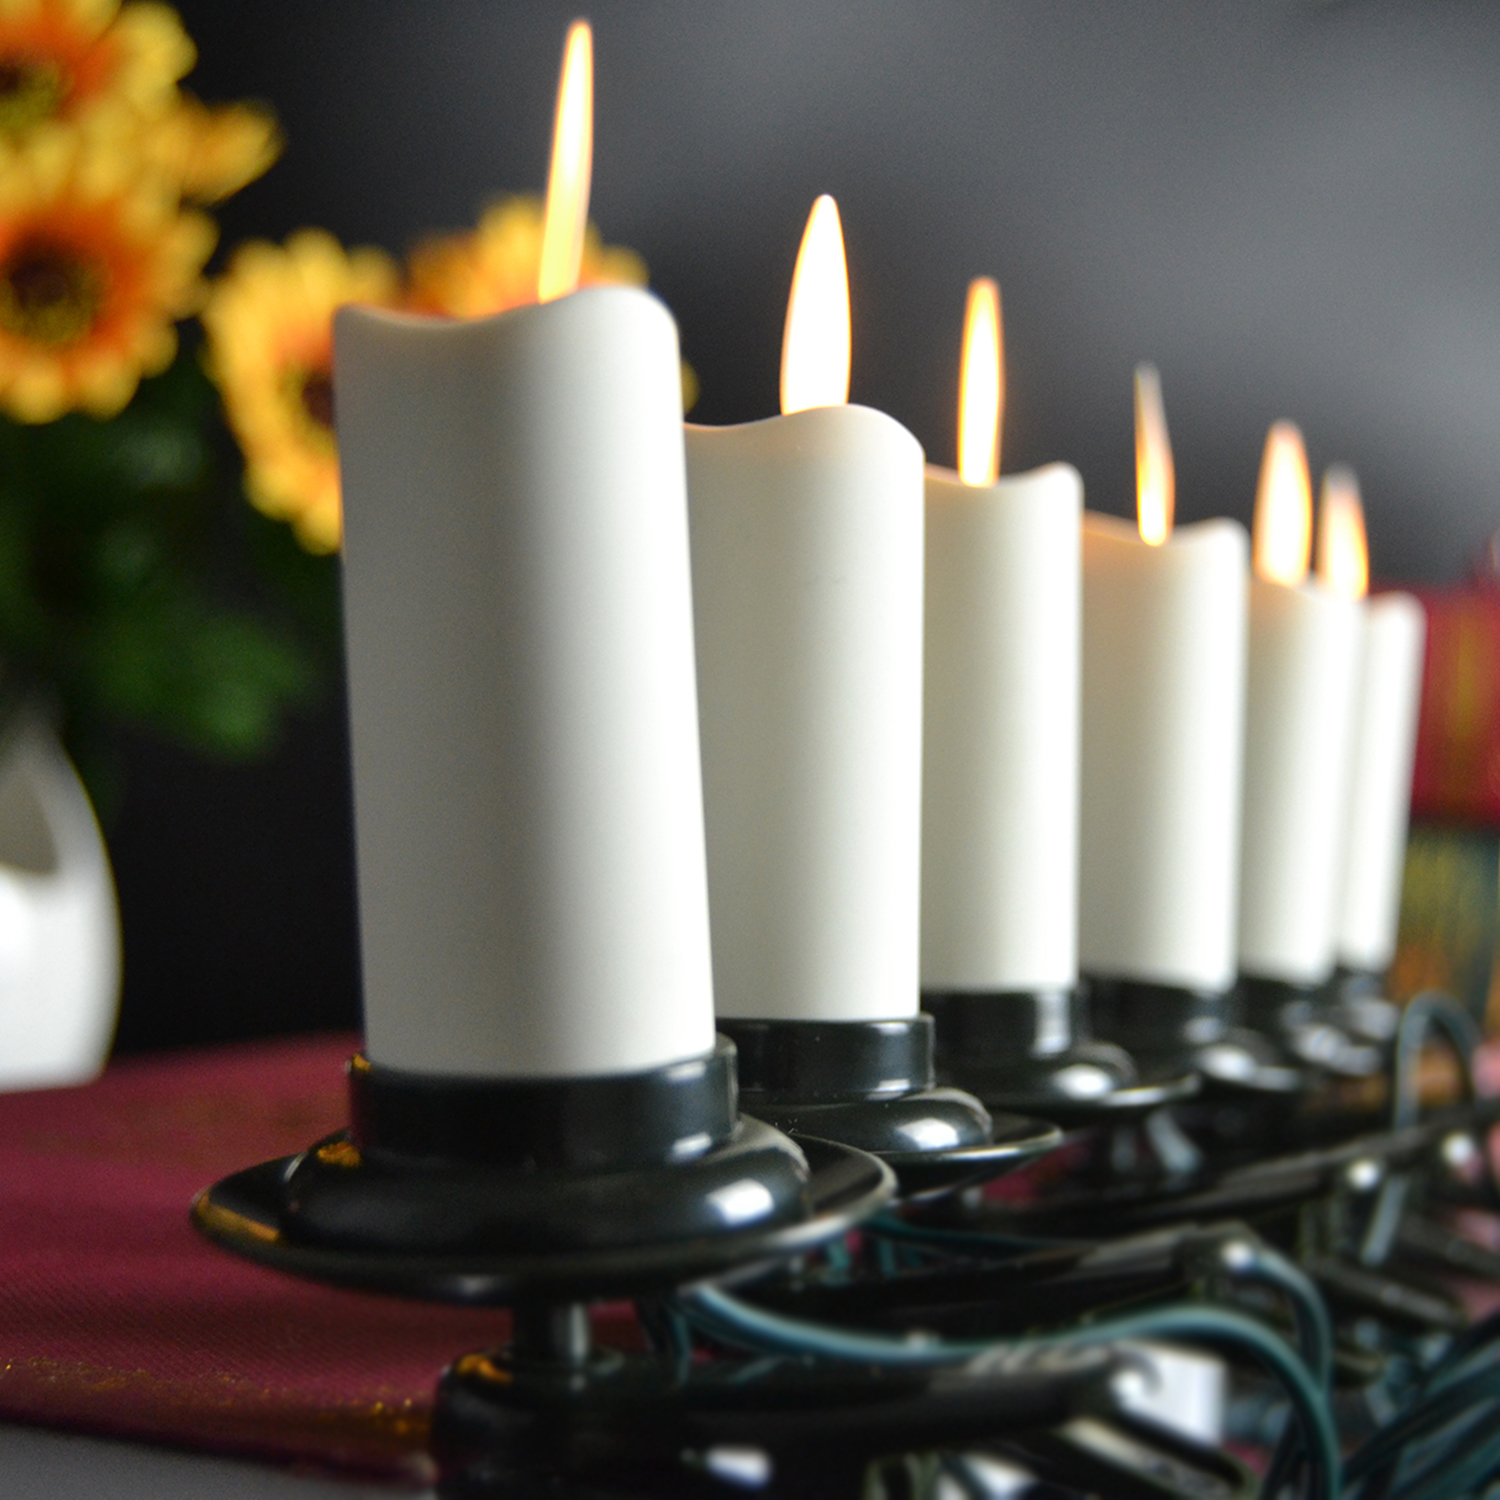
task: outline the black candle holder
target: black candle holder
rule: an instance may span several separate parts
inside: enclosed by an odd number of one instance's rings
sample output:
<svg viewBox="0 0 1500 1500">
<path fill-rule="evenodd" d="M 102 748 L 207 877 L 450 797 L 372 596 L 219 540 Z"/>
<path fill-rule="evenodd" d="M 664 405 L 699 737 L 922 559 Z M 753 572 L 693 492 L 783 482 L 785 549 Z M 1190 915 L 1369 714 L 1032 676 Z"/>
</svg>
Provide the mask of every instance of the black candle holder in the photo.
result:
<svg viewBox="0 0 1500 1500">
<path fill-rule="evenodd" d="M 972 1092 L 990 1107 L 1036 1115 L 1068 1128 L 1127 1120 L 1191 1096 L 1199 1086 L 1192 1070 L 1170 1066 L 1145 1073 L 1124 1047 L 1095 1039 L 1090 1030 L 1087 999 L 1077 987 L 1011 992 L 924 992 L 922 1006 L 936 1021 L 936 1065 L 940 1079 Z"/>
<path fill-rule="evenodd" d="M 1232 1025 L 1232 997 L 1229 993 L 1093 975 L 1087 980 L 1094 1024 L 1099 1034 L 1127 1048 L 1143 1070 L 1186 1070 L 1200 1074 L 1207 1092 L 1290 1096 L 1305 1088 L 1305 1072 L 1276 1043 L 1256 1031 Z"/>
<path fill-rule="evenodd" d="M 1376 971 L 1348 968 L 1340 966 L 1319 996 L 1318 1011 L 1357 1039 L 1387 1050 L 1395 1038 L 1400 1022 L 1401 1008 L 1387 997 L 1385 974 Z"/>
<path fill-rule="evenodd" d="M 350 1063 L 351 1127 L 303 1152 L 237 1173 L 201 1193 L 192 1208 L 197 1228 L 229 1249 L 293 1274 L 386 1292 L 460 1302 L 550 1304 L 663 1287 L 805 1250 L 835 1238 L 889 1201 L 896 1185 L 888 1167 L 846 1144 L 792 1141 L 772 1126 L 737 1113 L 734 1044 L 721 1037 L 711 1055 L 629 1075 L 567 1079 L 474 1079 L 414 1074 L 355 1059 Z"/>
<path fill-rule="evenodd" d="M 1011 1115 L 993 1116 L 977 1098 L 954 1087 L 936 1087 L 933 1019 L 920 1015 L 902 1020 L 833 1022 L 719 1018 L 719 1026 L 739 1049 L 741 1104 L 749 1113 L 798 1138 L 810 1136 L 843 1142 L 879 1157 L 896 1172 L 901 1197 L 910 1200 L 949 1192 L 1022 1165 L 1057 1146 L 1062 1136 L 1053 1124 Z"/>
<path fill-rule="evenodd" d="M 1251 976 L 1241 976 L 1236 994 L 1236 1018 L 1238 1025 L 1265 1036 L 1301 1065 L 1341 1078 L 1372 1078 L 1381 1072 L 1385 1063 L 1383 1047 L 1352 1029 L 1353 1007 L 1346 1013 L 1342 1005 L 1328 1003 L 1325 987 Z"/>
</svg>

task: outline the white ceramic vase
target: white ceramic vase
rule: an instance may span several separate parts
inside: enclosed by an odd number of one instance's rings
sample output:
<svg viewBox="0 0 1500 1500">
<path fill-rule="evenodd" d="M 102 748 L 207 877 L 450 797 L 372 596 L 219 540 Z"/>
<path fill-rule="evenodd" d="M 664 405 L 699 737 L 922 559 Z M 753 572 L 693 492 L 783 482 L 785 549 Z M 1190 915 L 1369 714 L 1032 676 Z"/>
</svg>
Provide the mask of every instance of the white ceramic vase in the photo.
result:
<svg viewBox="0 0 1500 1500">
<path fill-rule="evenodd" d="M 23 722 L 0 742 L 0 1091 L 84 1083 L 98 1075 L 110 1050 L 118 1013 L 121 967 L 118 907 L 106 848 L 86 792 L 54 734 L 39 723 Z"/>
</svg>

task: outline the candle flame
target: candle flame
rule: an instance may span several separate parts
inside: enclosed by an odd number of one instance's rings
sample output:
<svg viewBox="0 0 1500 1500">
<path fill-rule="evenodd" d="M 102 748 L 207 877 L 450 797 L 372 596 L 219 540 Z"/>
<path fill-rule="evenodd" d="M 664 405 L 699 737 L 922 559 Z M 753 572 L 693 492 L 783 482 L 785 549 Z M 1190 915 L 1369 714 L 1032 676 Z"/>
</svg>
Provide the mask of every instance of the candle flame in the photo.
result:
<svg viewBox="0 0 1500 1500">
<path fill-rule="evenodd" d="M 992 487 L 999 473 L 999 444 L 1004 395 L 1003 345 L 999 287 L 992 278 L 974 278 L 968 289 L 961 368 L 958 437 L 958 472 L 963 485 Z"/>
<path fill-rule="evenodd" d="M 1175 507 L 1175 470 L 1166 421 L 1159 374 L 1154 365 L 1140 364 L 1134 372 L 1134 391 L 1138 524 L 1142 540 L 1151 546 L 1162 545 L 1172 533 Z"/>
<path fill-rule="evenodd" d="M 1336 464 L 1327 470 L 1323 480 L 1317 542 L 1317 576 L 1324 588 L 1338 597 L 1357 600 L 1364 597 L 1368 589 L 1368 555 L 1365 522 L 1357 479 L 1351 468 Z"/>
<path fill-rule="evenodd" d="M 826 193 L 816 200 L 809 215 L 794 269 L 783 342 L 780 387 L 781 411 L 786 414 L 810 408 L 841 405 L 848 401 L 851 355 L 850 312 L 845 250 L 837 204 Z"/>
<path fill-rule="evenodd" d="M 591 180 L 593 121 L 592 31 L 587 21 L 575 21 L 568 31 L 558 92 L 538 281 L 538 301 L 546 302 L 575 291 L 579 281 L 588 212 Z"/>
<path fill-rule="evenodd" d="M 1268 432 L 1261 469 L 1253 522 L 1253 563 L 1256 574 L 1267 581 L 1293 586 L 1303 583 L 1309 570 L 1312 522 L 1311 480 L 1301 431 L 1290 421 L 1276 421 Z"/>
</svg>

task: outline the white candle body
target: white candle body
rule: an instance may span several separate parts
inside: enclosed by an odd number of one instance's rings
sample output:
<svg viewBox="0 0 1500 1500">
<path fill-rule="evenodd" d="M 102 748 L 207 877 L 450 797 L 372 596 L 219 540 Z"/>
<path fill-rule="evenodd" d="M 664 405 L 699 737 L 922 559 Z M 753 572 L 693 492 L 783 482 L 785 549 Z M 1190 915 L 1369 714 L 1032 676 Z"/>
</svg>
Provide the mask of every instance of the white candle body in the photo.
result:
<svg viewBox="0 0 1500 1500">
<path fill-rule="evenodd" d="M 1370 599 L 1365 607 L 1364 640 L 1343 858 L 1337 958 L 1347 968 L 1375 973 L 1385 972 L 1395 952 L 1420 703 L 1426 623 L 1421 605 L 1410 594 L 1390 593 Z"/>
<path fill-rule="evenodd" d="M 921 982 L 924 990 L 1022 991 L 1072 986 L 1077 976 L 1077 853 L 1078 819 L 1081 480 L 1074 468 L 1057 464 L 983 488 L 965 487 L 952 472 L 927 469 L 922 868 Z"/>
<path fill-rule="evenodd" d="M 449 323 L 347 308 L 337 316 L 337 405 L 345 506 L 344 590 L 367 1047 L 373 1062 L 424 1072 L 486 1076 L 586 1076 L 637 1071 L 708 1052 L 713 1030 L 677 344 L 671 315 L 640 290 L 599 288 L 480 321 Z"/>
<path fill-rule="evenodd" d="M 890 417 L 857 405 L 814 409 L 736 427 L 686 429 L 704 786 L 717 1010 L 728 1017 L 835 1021 L 907 1018 L 918 1012 L 918 964 L 923 545 L 922 452 L 916 440 Z"/>
<path fill-rule="evenodd" d="M 1218 519 L 1176 529 L 1162 546 L 1146 546 L 1132 525 L 1092 513 L 1084 519 L 1080 912 L 1080 962 L 1084 970 L 1101 976 L 1208 990 L 1224 990 L 1233 981 L 1243 715 L 1248 541 L 1241 525 Z"/>
<path fill-rule="evenodd" d="M 1239 967 L 1245 975 L 1313 985 L 1327 980 L 1334 966 L 1338 898 L 1360 636 L 1360 603 L 1332 596 L 1313 585 L 1290 587 L 1256 578 L 1251 581 L 1238 942 Z"/>
</svg>

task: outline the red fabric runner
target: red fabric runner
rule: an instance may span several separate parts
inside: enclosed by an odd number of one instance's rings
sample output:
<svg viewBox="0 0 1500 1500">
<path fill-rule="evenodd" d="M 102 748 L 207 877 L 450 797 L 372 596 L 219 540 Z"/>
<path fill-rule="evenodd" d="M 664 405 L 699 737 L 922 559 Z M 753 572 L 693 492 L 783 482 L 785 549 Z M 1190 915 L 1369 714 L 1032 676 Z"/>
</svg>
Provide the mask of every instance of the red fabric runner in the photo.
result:
<svg viewBox="0 0 1500 1500">
<path fill-rule="evenodd" d="M 508 1333 L 508 1315 L 419 1304 L 315 1286 L 251 1265 L 203 1241 L 187 1222 L 194 1192 L 231 1171 L 299 1149 L 347 1122 L 342 1064 L 358 1043 L 354 1037 L 320 1037 L 118 1062 L 90 1087 L 0 1095 L 0 1418 L 246 1455 L 315 1468 L 424 1482 L 431 1477 L 425 1446 L 432 1391 L 440 1369 L 458 1354 L 495 1343 Z"/>
</svg>

